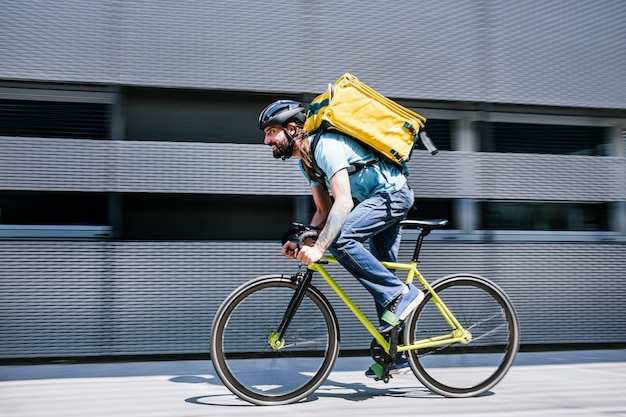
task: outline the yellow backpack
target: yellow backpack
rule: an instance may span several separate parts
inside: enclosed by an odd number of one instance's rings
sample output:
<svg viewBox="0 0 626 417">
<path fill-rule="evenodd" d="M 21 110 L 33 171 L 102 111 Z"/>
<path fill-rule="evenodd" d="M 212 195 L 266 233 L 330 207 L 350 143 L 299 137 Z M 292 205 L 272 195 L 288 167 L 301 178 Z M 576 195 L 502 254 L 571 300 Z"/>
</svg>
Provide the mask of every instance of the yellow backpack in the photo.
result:
<svg viewBox="0 0 626 417">
<path fill-rule="evenodd" d="M 439 152 L 423 130 L 426 118 L 382 95 L 360 81 L 353 75 L 346 73 L 334 84 L 329 84 L 327 91 L 315 98 L 310 104 L 303 128 L 311 135 L 317 135 L 326 130 L 335 130 L 348 135 L 376 151 L 399 166 L 405 175 L 409 175 L 406 164 L 419 137 L 427 149 L 434 155 Z"/>
</svg>

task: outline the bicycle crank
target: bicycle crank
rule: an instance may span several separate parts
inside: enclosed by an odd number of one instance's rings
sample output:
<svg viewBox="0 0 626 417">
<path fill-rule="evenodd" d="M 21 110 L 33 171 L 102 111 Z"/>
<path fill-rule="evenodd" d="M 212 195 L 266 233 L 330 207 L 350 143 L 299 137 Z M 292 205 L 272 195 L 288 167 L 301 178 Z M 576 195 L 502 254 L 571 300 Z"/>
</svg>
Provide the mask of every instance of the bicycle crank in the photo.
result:
<svg viewBox="0 0 626 417">
<path fill-rule="evenodd" d="M 390 368 L 400 356 L 396 353 L 397 341 L 397 331 L 395 328 L 392 332 L 392 345 L 388 354 L 375 338 L 372 341 L 370 347 L 370 355 L 376 363 L 370 367 L 376 374 L 375 380 L 383 380 L 386 384 L 392 376 L 388 373 Z"/>
</svg>

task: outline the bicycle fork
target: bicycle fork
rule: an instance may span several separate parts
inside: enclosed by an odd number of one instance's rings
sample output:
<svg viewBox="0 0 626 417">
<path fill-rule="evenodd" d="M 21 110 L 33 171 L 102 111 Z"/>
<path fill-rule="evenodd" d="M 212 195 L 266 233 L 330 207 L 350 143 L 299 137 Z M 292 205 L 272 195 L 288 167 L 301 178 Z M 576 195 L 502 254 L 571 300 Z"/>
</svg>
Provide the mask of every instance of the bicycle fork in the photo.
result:
<svg viewBox="0 0 626 417">
<path fill-rule="evenodd" d="M 273 350 L 278 350 L 284 347 L 285 343 L 284 336 L 292 320 L 302 301 L 311 282 L 313 274 L 313 270 L 307 269 L 305 272 L 299 271 L 290 279 L 296 284 L 296 289 L 287 307 L 280 324 L 276 331 L 272 333 L 268 336 L 268 343 Z"/>
</svg>

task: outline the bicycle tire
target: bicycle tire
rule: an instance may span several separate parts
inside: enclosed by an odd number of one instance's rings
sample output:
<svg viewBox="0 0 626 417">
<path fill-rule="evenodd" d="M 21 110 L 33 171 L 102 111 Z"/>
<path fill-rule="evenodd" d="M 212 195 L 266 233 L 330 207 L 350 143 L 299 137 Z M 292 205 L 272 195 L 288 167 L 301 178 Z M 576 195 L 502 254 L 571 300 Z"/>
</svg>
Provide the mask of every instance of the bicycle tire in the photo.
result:
<svg viewBox="0 0 626 417">
<path fill-rule="evenodd" d="M 423 385 L 434 392 L 447 397 L 469 397 L 481 395 L 494 387 L 505 375 L 513 363 L 519 348 L 520 333 L 518 319 L 513 305 L 502 289 L 490 281 L 477 275 L 455 274 L 441 279 L 432 284 L 432 288 L 464 328 L 472 333 L 472 341 L 466 344 L 458 343 L 406 352 L 411 369 Z M 451 328 L 434 303 L 431 293 L 427 293 L 424 301 L 407 321 L 405 334 L 406 344 L 451 332 Z"/>
<path fill-rule="evenodd" d="M 241 399 L 257 405 L 280 405 L 300 401 L 315 391 L 327 378 L 333 367 L 339 352 L 339 330 L 337 318 L 329 302 L 319 290 L 310 285 L 284 337 L 284 346 L 277 350 L 271 348 L 268 339 L 277 329 L 296 286 L 288 276 L 271 275 L 258 278 L 242 285 L 231 293 L 220 306 L 214 318 L 210 341 L 212 362 L 219 378 L 227 388 Z"/>
</svg>

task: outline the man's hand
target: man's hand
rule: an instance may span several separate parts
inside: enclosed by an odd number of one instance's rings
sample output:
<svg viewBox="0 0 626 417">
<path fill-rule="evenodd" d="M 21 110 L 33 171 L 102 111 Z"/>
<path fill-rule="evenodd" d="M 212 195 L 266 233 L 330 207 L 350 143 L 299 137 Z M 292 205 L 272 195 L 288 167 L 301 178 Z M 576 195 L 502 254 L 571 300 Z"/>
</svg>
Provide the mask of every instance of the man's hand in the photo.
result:
<svg viewBox="0 0 626 417">
<path fill-rule="evenodd" d="M 317 244 L 313 246 L 304 246 L 298 251 L 297 255 L 297 259 L 302 263 L 306 265 L 310 265 L 314 263 L 319 261 L 323 256 L 324 252 Z"/>
<path fill-rule="evenodd" d="M 298 252 L 297 247 L 297 243 L 290 241 L 288 241 L 283 245 L 282 250 L 282 255 L 290 259 L 296 259 L 296 256 Z"/>
</svg>

